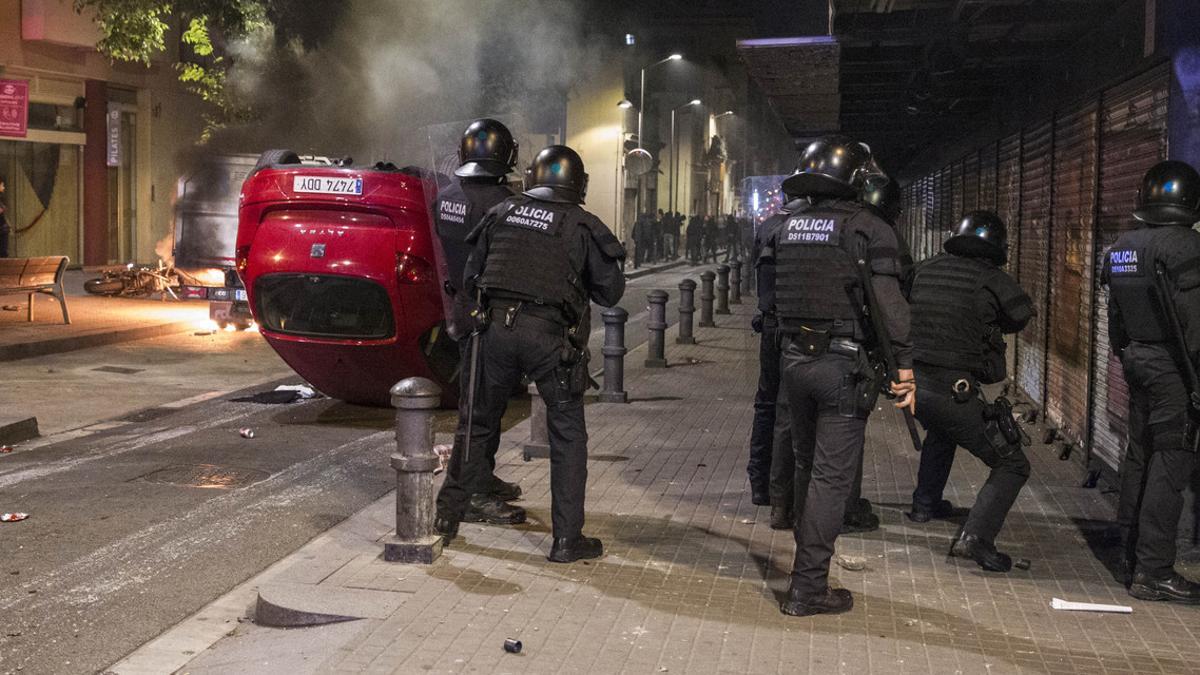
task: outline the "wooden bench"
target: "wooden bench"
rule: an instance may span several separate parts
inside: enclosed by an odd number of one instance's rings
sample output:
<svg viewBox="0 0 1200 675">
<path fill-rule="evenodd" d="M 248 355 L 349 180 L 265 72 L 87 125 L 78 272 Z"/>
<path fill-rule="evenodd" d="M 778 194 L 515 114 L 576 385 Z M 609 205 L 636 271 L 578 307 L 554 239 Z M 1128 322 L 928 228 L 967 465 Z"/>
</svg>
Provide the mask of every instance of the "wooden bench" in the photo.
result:
<svg viewBox="0 0 1200 675">
<path fill-rule="evenodd" d="M 0 295 L 28 293 L 28 322 L 34 321 L 34 299 L 36 294 L 47 294 L 57 299 L 61 307 L 64 324 L 71 324 L 63 290 L 62 281 L 69 259 L 65 256 L 46 256 L 27 258 L 0 258 Z"/>
</svg>

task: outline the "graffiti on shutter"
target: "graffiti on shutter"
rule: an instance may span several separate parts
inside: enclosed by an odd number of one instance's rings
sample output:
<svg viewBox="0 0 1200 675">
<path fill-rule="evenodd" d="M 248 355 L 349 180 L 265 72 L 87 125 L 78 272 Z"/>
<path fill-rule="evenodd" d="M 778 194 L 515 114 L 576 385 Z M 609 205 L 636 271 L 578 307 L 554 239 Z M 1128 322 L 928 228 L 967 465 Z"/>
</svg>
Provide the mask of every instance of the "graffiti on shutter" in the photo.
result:
<svg viewBox="0 0 1200 675">
<path fill-rule="evenodd" d="M 1047 325 L 1048 269 L 1051 252 L 1049 234 L 1051 199 L 1053 127 L 1049 122 L 1027 131 L 1024 137 L 1021 188 L 1020 245 L 1018 279 L 1033 301 L 1038 313 L 1018 336 L 1017 384 L 1030 399 L 1039 404 L 1045 401 L 1045 369 Z"/>
</svg>

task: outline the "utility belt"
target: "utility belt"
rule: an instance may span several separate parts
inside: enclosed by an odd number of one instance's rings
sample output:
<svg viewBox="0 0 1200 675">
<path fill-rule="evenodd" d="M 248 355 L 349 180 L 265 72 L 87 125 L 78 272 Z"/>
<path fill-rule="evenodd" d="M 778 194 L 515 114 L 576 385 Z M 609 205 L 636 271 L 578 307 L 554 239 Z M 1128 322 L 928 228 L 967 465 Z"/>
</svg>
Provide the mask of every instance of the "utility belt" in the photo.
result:
<svg viewBox="0 0 1200 675">
<path fill-rule="evenodd" d="M 535 303 L 502 299 L 489 301 L 488 314 L 492 324 L 503 326 L 510 329 L 520 322 L 523 328 L 554 335 L 562 335 L 566 329 L 561 311 L 555 308 Z"/>
<path fill-rule="evenodd" d="M 797 329 L 781 329 L 785 340 L 784 344 L 794 346 L 808 356 L 818 356 L 828 353 L 852 357 L 856 358 L 864 352 L 864 347 L 850 337 L 834 335 L 827 331 L 815 330 L 802 326 Z"/>
<path fill-rule="evenodd" d="M 916 367 L 919 388 L 928 387 L 928 392 L 938 395 L 949 396 L 956 404 L 965 404 L 978 398 L 982 405 L 982 417 L 985 424 L 984 433 L 992 447 L 1002 456 L 1008 456 L 1022 447 L 1031 446 L 1031 440 L 1014 416 L 1012 403 L 1005 396 L 999 396 L 989 403 L 982 394 L 978 378 L 964 369 L 939 367 L 920 362 Z"/>
</svg>

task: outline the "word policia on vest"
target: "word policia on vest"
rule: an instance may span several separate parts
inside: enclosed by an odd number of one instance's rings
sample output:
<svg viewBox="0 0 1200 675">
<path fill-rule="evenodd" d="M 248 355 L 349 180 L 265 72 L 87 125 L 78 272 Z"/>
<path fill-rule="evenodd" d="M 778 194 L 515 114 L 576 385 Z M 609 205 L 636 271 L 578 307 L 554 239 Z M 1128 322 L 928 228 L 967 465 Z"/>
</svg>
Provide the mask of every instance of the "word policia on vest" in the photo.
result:
<svg viewBox="0 0 1200 675">
<path fill-rule="evenodd" d="M 795 217 L 788 220 L 786 224 L 785 233 L 782 243 L 830 244 L 835 245 L 839 243 L 839 221 L 831 218 L 819 218 Z"/>
<path fill-rule="evenodd" d="M 1111 273 L 1117 275 L 1140 274 L 1140 269 L 1138 264 L 1139 252 L 1136 250 L 1122 249 L 1124 250 L 1112 250 L 1109 255 Z"/>
<path fill-rule="evenodd" d="M 452 200 L 441 200 L 439 204 L 439 215 L 441 219 L 458 224 L 465 224 L 465 220 L 468 212 L 468 204 L 464 202 Z"/>
<path fill-rule="evenodd" d="M 551 233 L 556 230 L 556 226 L 561 214 L 556 211 L 526 205 L 515 208 L 504 219 L 505 224 L 523 227 L 542 232 Z"/>
</svg>

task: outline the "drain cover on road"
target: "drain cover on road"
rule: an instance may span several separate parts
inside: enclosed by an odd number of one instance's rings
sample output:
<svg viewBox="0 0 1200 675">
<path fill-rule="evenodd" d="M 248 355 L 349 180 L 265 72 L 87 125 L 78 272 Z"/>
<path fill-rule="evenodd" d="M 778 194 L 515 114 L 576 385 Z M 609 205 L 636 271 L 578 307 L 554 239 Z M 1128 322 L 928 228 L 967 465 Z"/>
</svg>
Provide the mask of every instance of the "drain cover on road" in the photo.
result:
<svg viewBox="0 0 1200 675">
<path fill-rule="evenodd" d="M 203 464 L 194 465 L 172 465 L 148 473 L 135 479 L 155 483 L 171 484 L 204 488 L 227 489 L 244 487 L 262 481 L 271 475 L 267 472 L 255 469 Z"/>
<path fill-rule="evenodd" d="M 125 374 L 129 375 L 143 372 L 144 369 L 140 369 L 114 366 L 100 366 L 92 369 L 93 371 L 120 374 Z"/>
</svg>

